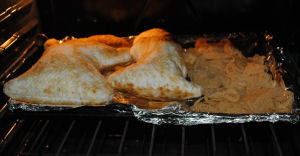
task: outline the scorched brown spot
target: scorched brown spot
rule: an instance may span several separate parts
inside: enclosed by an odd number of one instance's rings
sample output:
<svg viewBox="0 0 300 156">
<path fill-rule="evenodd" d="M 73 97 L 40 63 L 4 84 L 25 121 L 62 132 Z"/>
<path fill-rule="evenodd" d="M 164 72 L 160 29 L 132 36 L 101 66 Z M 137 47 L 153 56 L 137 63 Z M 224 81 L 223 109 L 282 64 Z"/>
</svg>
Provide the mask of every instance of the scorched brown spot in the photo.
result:
<svg viewBox="0 0 300 156">
<path fill-rule="evenodd" d="M 50 87 L 46 88 L 42 91 L 46 94 L 51 94 L 52 92 Z"/>
</svg>

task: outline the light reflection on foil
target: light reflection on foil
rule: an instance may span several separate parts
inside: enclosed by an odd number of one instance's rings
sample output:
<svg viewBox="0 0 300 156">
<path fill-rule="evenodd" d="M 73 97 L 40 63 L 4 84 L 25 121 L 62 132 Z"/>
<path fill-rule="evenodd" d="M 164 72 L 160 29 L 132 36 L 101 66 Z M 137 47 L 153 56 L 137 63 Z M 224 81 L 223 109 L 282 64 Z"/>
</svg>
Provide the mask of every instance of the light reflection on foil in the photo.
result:
<svg viewBox="0 0 300 156">
<path fill-rule="evenodd" d="M 270 114 L 248 115 L 244 115 L 222 114 L 206 113 L 194 112 L 188 112 L 181 109 L 181 105 L 174 104 L 172 105 L 166 106 L 161 109 L 155 109 L 151 110 L 147 109 L 141 109 L 134 105 L 127 105 L 123 106 L 123 104 L 117 104 L 113 107 L 111 109 L 120 113 L 130 113 L 134 115 L 138 120 L 150 123 L 159 125 L 163 124 L 180 125 L 186 125 L 186 126 L 203 124 L 222 123 L 234 123 L 257 122 L 265 122 L 263 121 L 272 122 L 276 122 L 281 121 L 293 123 L 294 124 L 300 120 L 299 114 Z M 76 107 L 64 106 L 56 106 L 32 104 L 24 103 L 10 99 L 8 102 L 8 107 L 11 111 L 19 109 L 27 111 L 60 111 L 74 108 Z M 100 107 L 96 109 L 101 109 Z"/>
<path fill-rule="evenodd" d="M 182 110 L 176 105 L 172 105 L 164 108 L 160 110 L 152 110 L 140 109 L 134 105 L 132 110 L 134 115 L 137 119 L 145 122 L 159 125 L 163 124 L 182 125 L 188 126 L 195 125 L 204 124 L 227 123 L 236 123 L 257 122 L 276 122 L 281 121 L 293 123 L 294 124 L 300 120 L 299 114 L 279 114 L 271 113 L 273 114 L 250 115 L 241 115 L 219 114 L 202 113 L 196 112 L 187 112 Z"/>
<path fill-rule="evenodd" d="M 76 108 L 77 107 L 63 106 L 59 106 L 59 107 L 51 105 L 43 104 L 31 104 L 19 101 L 13 100 L 14 99 L 9 99 L 8 102 L 8 109 L 12 111 L 19 109 L 27 111 L 35 111 L 33 112 L 40 111 L 60 111 L 68 109 Z"/>
</svg>

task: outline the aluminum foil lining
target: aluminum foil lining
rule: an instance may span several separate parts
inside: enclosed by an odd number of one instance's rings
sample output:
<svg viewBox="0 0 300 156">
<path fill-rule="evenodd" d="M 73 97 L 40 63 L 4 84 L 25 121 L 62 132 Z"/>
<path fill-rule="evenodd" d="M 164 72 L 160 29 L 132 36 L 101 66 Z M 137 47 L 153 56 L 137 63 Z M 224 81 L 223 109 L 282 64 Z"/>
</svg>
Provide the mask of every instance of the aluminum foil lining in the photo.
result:
<svg viewBox="0 0 300 156">
<path fill-rule="evenodd" d="M 268 114 L 246 115 L 242 114 L 238 115 L 228 114 L 216 114 L 208 113 L 190 112 L 182 111 L 179 105 L 170 105 L 158 110 L 154 110 L 140 109 L 135 106 L 131 107 L 135 117 L 139 120 L 149 123 L 161 125 L 162 124 L 183 125 L 187 126 L 203 124 L 229 123 L 234 123 L 257 122 L 272 122 L 272 123 L 280 121 L 294 123 L 298 122 L 300 118 L 298 114 L 275 114 L 277 113 Z"/>
<path fill-rule="evenodd" d="M 182 125 L 189 126 L 203 124 L 231 123 L 261 122 L 270 122 L 274 123 L 280 121 L 288 122 L 293 124 L 297 123 L 300 119 L 299 113 L 289 114 L 278 114 L 274 113 L 266 114 L 224 114 L 193 112 L 189 112 L 182 110 L 181 105 L 176 104 L 172 104 L 164 107 L 160 109 L 141 109 L 135 105 L 131 105 L 118 103 L 114 103 L 112 107 L 108 108 L 105 106 L 96 106 L 92 109 L 104 109 L 117 112 L 121 114 L 132 114 L 139 120 L 148 123 L 160 125 L 164 124 L 175 125 Z M 37 112 L 65 111 L 83 106 L 74 107 L 66 106 L 56 106 L 54 107 L 50 105 L 40 104 L 32 104 L 24 103 L 10 99 L 8 102 L 8 107 L 10 111 L 19 110 Z"/>
<path fill-rule="evenodd" d="M 15 100 L 11 98 L 8 101 L 8 109 L 12 111 L 20 109 L 18 110 L 20 110 L 36 112 L 37 111 L 58 111 L 70 109 L 75 108 L 77 107 L 65 106 L 61 105 L 57 107 L 57 106 L 50 105 L 44 104 L 35 104 L 23 102 Z"/>
<path fill-rule="evenodd" d="M 225 123 L 234 123 L 257 122 L 272 122 L 272 123 L 280 121 L 295 123 L 300 120 L 300 93 L 299 88 L 295 83 L 291 76 L 294 70 L 290 60 L 285 53 L 286 49 L 282 47 L 273 35 L 264 33 L 231 33 L 227 34 L 210 34 L 190 35 L 176 36 L 173 38 L 185 48 L 191 48 L 199 37 L 212 37 L 217 39 L 221 39 L 225 37 L 232 41 L 235 46 L 242 51 L 244 55 L 248 56 L 259 51 L 261 55 L 270 56 L 274 57 L 279 67 L 284 69 L 286 72 L 282 75 L 287 86 L 287 89 L 293 91 L 294 95 L 293 113 L 289 114 L 279 114 L 275 113 L 263 114 L 233 114 L 213 113 L 195 112 L 185 111 L 182 107 L 187 103 L 192 101 L 168 102 L 168 104 L 160 108 L 147 108 L 147 105 L 141 104 L 134 100 L 123 100 L 130 97 L 119 95 L 117 97 L 121 96 L 122 100 L 115 100 L 112 105 L 105 106 L 101 105 L 93 107 L 92 109 L 102 109 L 115 111 L 121 114 L 126 114 L 130 113 L 138 119 L 145 122 L 154 124 L 189 125 Z M 72 109 L 85 106 L 56 106 L 44 104 L 32 104 L 9 99 L 8 104 L 9 110 L 13 111 L 17 110 L 34 112 L 72 110 Z M 73 37 L 67 37 L 60 41 L 63 41 L 73 39 Z M 130 41 L 134 38 L 131 36 L 126 38 Z"/>
</svg>

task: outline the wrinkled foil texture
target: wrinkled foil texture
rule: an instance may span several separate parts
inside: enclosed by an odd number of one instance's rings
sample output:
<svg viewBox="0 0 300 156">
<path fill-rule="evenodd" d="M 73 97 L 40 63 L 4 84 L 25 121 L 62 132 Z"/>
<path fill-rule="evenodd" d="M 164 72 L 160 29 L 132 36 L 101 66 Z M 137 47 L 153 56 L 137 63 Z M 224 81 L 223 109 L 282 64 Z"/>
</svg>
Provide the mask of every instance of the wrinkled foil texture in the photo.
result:
<svg viewBox="0 0 300 156">
<path fill-rule="evenodd" d="M 276 122 L 281 121 L 293 123 L 297 123 L 300 119 L 300 91 L 289 74 L 293 74 L 293 68 L 289 59 L 286 54 L 286 49 L 282 47 L 273 35 L 265 33 L 230 33 L 228 34 L 211 34 L 189 35 L 174 36 L 174 39 L 184 47 L 182 48 L 189 48 L 194 46 L 194 44 L 199 37 L 206 37 L 220 39 L 226 37 L 232 41 L 234 45 L 244 53 L 244 55 L 250 55 L 254 52 L 260 51 L 260 55 L 264 55 L 268 57 L 274 57 L 278 65 L 286 71 L 283 76 L 288 89 L 294 92 L 294 96 L 293 113 L 289 114 L 279 114 L 275 113 L 263 114 L 232 114 L 196 112 L 184 111 L 181 107 L 181 105 L 176 104 L 172 104 L 159 109 L 153 109 L 141 108 L 137 105 L 117 103 L 113 103 L 112 107 L 107 108 L 108 106 L 100 105 L 91 109 L 109 109 L 117 112 L 121 114 L 129 113 L 136 117 L 139 120 L 145 122 L 159 125 L 163 124 L 178 125 L 186 125 L 186 126 L 202 124 L 229 123 L 263 122 Z M 69 110 L 83 106 L 57 106 L 42 104 L 33 104 L 25 103 L 11 99 L 8 102 L 8 108 L 12 111 L 17 110 L 37 112 L 48 111 L 56 111 Z M 72 39 L 75 37 L 65 37 L 62 41 Z M 131 36 L 126 38 L 130 41 L 135 37 Z"/>
<path fill-rule="evenodd" d="M 176 105 L 171 105 L 159 110 L 152 110 L 140 109 L 134 105 L 132 110 L 134 115 L 137 119 L 145 122 L 159 125 L 163 124 L 182 125 L 188 126 L 195 125 L 204 124 L 227 123 L 234 123 L 257 122 L 263 122 L 265 121 L 274 123 L 275 122 L 282 121 L 286 122 L 295 123 L 299 121 L 299 114 L 275 114 L 277 113 L 267 114 L 247 115 L 243 114 L 239 115 L 235 114 L 216 114 L 210 113 L 188 112 L 184 111 L 180 109 L 180 106 Z"/>
</svg>

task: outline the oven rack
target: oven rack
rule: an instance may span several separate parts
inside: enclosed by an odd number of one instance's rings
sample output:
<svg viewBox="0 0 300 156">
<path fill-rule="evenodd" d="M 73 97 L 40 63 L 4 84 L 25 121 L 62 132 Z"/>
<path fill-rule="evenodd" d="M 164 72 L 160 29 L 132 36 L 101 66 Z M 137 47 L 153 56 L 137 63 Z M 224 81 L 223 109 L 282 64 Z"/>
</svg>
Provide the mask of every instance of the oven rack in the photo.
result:
<svg viewBox="0 0 300 156">
<path fill-rule="evenodd" d="M 179 155 L 183 156 L 196 155 L 203 155 L 214 156 L 221 155 L 228 156 L 243 155 L 248 156 L 255 155 L 288 155 L 295 156 L 300 154 L 300 138 L 299 133 L 300 129 L 299 125 L 294 125 L 283 123 L 257 123 L 235 124 L 220 124 L 189 126 L 155 125 L 141 122 L 129 117 L 77 118 L 47 118 L 43 119 L 29 118 L 21 118 L 9 116 L 0 120 L 1 129 L 0 134 L 1 139 L 0 144 L 0 155 L 22 155 L 26 156 L 41 155 L 49 156 L 66 155 L 87 155 L 146 155 L 150 156 L 155 155 Z"/>
</svg>

